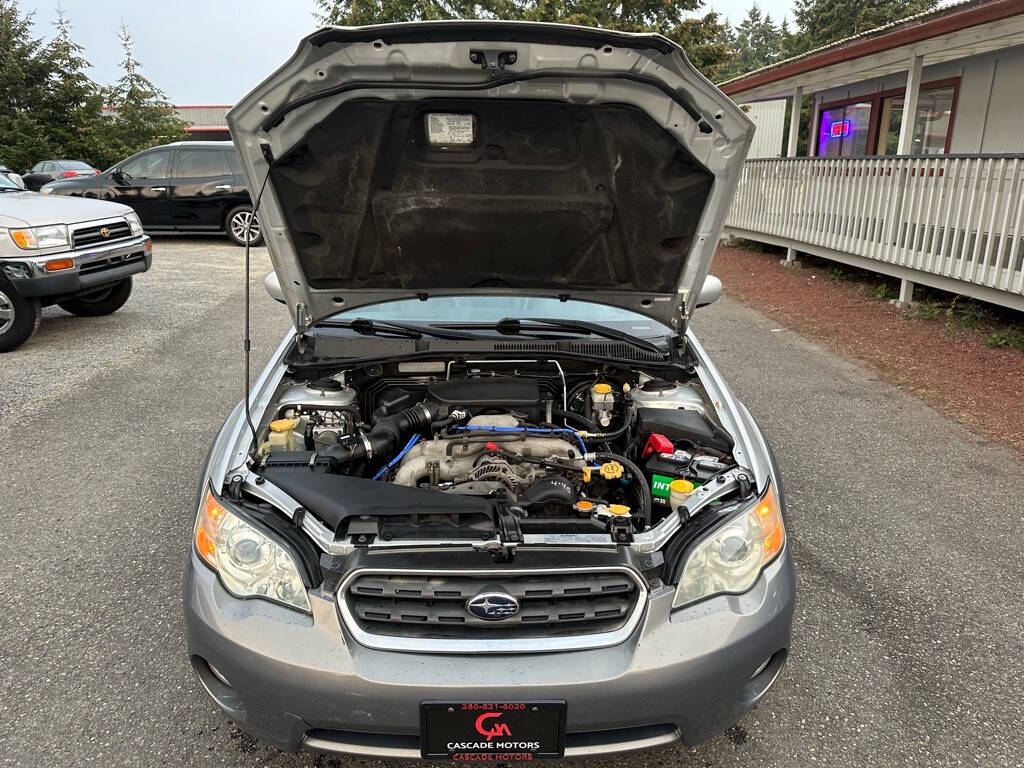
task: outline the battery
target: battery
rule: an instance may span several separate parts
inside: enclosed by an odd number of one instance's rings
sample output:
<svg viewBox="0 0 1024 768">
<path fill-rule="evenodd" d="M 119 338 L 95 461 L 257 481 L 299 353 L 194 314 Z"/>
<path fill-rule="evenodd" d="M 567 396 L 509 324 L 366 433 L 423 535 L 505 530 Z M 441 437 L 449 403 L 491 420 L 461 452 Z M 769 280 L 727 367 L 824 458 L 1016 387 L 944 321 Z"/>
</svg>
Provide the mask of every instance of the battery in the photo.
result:
<svg viewBox="0 0 1024 768">
<path fill-rule="evenodd" d="M 694 477 L 690 469 L 693 458 L 691 454 L 685 451 L 677 451 L 673 453 L 655 453 L 648 457 L 644 464 L 644 468 L 651 484 L 652 499 L 655 503 L 668 504 L 670 495 L 670 485 L 673 480 L 680 479 L 687 479 L 692 481 Z"/>
</svg>

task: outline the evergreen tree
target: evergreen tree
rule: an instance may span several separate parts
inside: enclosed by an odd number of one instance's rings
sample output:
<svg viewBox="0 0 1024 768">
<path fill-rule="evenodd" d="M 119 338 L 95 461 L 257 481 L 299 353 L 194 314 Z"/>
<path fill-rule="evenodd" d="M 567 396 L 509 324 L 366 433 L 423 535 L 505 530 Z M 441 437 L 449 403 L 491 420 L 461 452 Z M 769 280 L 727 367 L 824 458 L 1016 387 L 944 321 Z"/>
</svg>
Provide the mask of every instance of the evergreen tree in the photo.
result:
<svg viewBox="0 0 1024 768">
<path fill-rule="evenodd" d="M 731 50 L 733 55 L 721 71 L 719 79 L 722 80 L 741 75 L 772 64 L 785 57 L 789 34 L 785 20 L 781 27 L 775 25 L 770 16 L 763 13 L 755 3 L 748 11 L 743 21 L 732 32 Z"/>
<path fill-rule="evenodd" d="M 101 89 L 84 73 L 89 64 L 83 55 L 83 48 L 71 38 L 71 26 L 60 8 L 55 25 L 57 34 L 47 48 L 45 56 L 50 68 L 48 87 L 38 117 L 46 126 L 49 139 L 61 158 L 82 160 L 94 164 L 101 162 L 102 122 L 103 99 Z"/>
<path fill-rule="evenodd" d="M 319 20 L 328 24 L 351 25 L 423 20 L 493 18 L 578 24 L 622 31 L 637 32 L 649 31 L 658 32 L 681 44 L 691 62 L 709 76 L 714 76 L 728 57 L 728 46 L 721 40 L 724 32 L 715 12 L 694 18 L 691 14 L 702 6 L 702 0 L 632 0 L 611 2 L 607 0 L 317 0 Z"/>
<path fill-rule="evenodd" d="M 49 81 L 49 63 L 44 55 L 42 40 L 32 36 L 32 14 L 22 15 L 15 0 L 0 0 L 0 162 L 18 172 L 24 171 L 51 151 L 52 145 L 45 122 L 41 118 L 41 110 Z"/>
<path fill-rule="evenodd" d="M 796 0 L 794 10 L 797 32 L 792 40 L 791 53 L 798 54 L 884 25 L 905 17 L 936 9 L 939 0 Z"/>
<path fill-rule="evenodd" d="M 105 126 L 104 132 L 102 167 L 112 165 L 121 159 L 148 147 L 181 139 L 186 135 L 187 124 L 175 116 L 173 107 L 166 101 L 163 93 L 142 73 L 141 64 L 133 52 L 133 41 L 126 26 L 122 25 L 119 35 L 124 52 L 124 58 L 122 62 L 123 75 L 105 94 L 107 103 L 114 113 Z"/>
</svg>

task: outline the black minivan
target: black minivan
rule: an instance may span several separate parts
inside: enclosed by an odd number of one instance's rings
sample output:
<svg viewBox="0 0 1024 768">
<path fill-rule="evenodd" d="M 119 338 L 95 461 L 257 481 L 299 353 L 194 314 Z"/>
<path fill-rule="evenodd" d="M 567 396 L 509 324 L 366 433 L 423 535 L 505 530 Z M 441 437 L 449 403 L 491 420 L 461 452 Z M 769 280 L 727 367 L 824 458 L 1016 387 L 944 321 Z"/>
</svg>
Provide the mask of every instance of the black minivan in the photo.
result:
<svg viewBox="0 0 1024 768">
<path fill-rule="evenodd" d="M 258 221 L 253 219 L 251 201 L 234 148 L 230 143 L 211 141 L 183 141 L 151 148 L 138 153 L 95 176 L 53 182 L 42 187 L 42 193 L 98 198 L 127 204 L 137 212 L 147 233 L 207 233 L 224 232 L 235 244 L 244 245 L 248 226 L 251 246 L 262 243 L 262 234 Z"/>
</svg>

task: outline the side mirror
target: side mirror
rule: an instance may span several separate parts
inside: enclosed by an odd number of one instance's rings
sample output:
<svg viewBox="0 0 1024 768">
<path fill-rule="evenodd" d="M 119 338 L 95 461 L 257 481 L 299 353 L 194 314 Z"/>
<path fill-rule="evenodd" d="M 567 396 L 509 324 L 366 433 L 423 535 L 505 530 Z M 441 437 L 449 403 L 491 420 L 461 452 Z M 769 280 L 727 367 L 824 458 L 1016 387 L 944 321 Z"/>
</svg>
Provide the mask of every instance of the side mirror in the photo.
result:
<svg viewBox="0 0 1024 768">
<path fill-rule="evenodd" d="M 21 188 L 25 190 L 26 186 L 25 183 L 21 175 L 14 173 L 8 174 L 8 178 Z"/>
<path fill-rule="evenodd" d="M 281 287 L 276 271 L 271 271 L 266 276 L 264 280 L 264 286 L 266 291 L 271 298 L 281 303 L 287 303 Z"/>
<path fill-rule="evenodd" d="M 115 168 L 109 173 L 113 181 L 118 184 L 124 184 L 125 180 L 123 172 L 119 169 Z"/>
<path fill-rule="evenodd" d="M 709 305 L 715 302 L 721 297 L 723 290 L 723 286 L 721 280 L 715 276 L 708 274 L 705 278 L 696 306 L 701 307 Z"/>
</svg>

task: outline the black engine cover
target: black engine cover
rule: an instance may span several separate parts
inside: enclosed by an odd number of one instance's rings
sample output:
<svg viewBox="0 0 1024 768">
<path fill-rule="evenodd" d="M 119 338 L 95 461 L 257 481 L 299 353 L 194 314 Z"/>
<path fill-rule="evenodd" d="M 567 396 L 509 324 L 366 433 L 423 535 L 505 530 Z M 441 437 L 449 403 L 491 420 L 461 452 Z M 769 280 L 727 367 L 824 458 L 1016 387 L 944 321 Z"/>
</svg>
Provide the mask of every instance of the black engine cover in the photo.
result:
<svg viewBox="0 0 1024 768">
<path fill-rule="evenodd" d="M 540 420 L 540 393 L 538 383 L 530 379 L 506 377 L 484 377 L 476 378 L 455 379 L 433 383 L 428 388 L 427 399 L 453 407 L 465 407 L 474 415 L 491 412 L 513 411 L 525 414 L 529 420 L 536 422 Z"/>
</svg>

